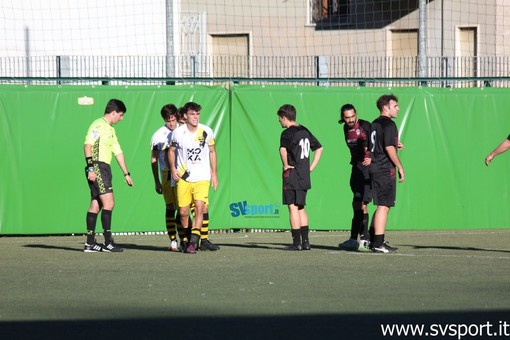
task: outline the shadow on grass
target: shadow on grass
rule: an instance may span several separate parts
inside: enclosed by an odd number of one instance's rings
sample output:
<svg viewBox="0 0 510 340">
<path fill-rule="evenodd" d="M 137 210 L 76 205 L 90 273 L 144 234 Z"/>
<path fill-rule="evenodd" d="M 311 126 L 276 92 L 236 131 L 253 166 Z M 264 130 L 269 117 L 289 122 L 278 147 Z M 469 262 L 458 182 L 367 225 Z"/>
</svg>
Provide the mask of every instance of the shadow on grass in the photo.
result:
<svg viewBox="0 0 510 340">
<path fill-rule="evenodd" d="M 0 322 L 0 338 L 5 339 L 89 339 L 93 338 L 138 339 L 309 339 L 324 337 L 335 339 L 384 339 L 382 327 L 399 326 L 403 332 L 405 326 L 410 333 L 412 326 L 416 332 L 422 331 L 422 335 L 408 333 L 407 338 L 420 338 L 430 336 L 441 339 L 452 338 L 458 339 L 475 337 L 480 338 L 492 338 L 510 335 L 509 309 L 502 311 L 489 311 L 454 313 L 436 312 L 424 313 L 315 315 L 285 316 L 247 316 L 209 317 L 199 316 L 195 317 L 141 318 L 113 320 L 52 321 Z M 394 333 L 393 338 L 406 338 L 402 333 L 398 336 Z M 392 337 L 387 333 L 385 338 Z"/>
<path fill-rule="evenodd" d="M 156 251 L 169 252 L 167 247 L 161 246 L 140 245 L 134 244 L 122 244 L 118 243 L 117 245 L 125 249 L 139 250 L 150 251 Z M 60 246 L 49 245 L 41 244 L 28 244 L 23 247 L 32 248 L 36 248 L 48 250 L 48 249 L 59 250 L 74 251 L 83 252 L 83 244 L 80 244 L 80 248 L 76 248 Z"/>
<path fill-rule="evenodd" d="M 29 248 L 35 248 L 49 250 L 61 250 L 72 251 L 83 252 L 83 248 L 75 248 L 59 246 L 50 245 L 40 244 L 27 244 L 23 246 Z"/>
<path fill-rule="evenodd" d="M 224 248 L 237 248 L 258 249 L 264 249 L 288 251 L 286 248 L 290 246 L 292 242 L 286 243 L 264 243 L 248 242 L 237 244 L 223 244 L 225 245 L 217 244 Z M 337 251 L 342 250 L 337 247 L 326 246 L 311 244 L 312 250 L 314 249 L 318 250 Z"/>
<path fill-rule="evenodd" d="M 510 250 L 494 249 L 488 249 L 472 247 L 467 247 L 445 246 L 436 246 L 416 245 L 404 245 L 402 246 L 407 246 L 412 248 L 415 249 L 432 249 L 445 250 L 449 250 L 458 251 L 456 250 L 465 251 L 471 251 L 490 252 L 495 252 L 510 253 Z"/>
</svg>

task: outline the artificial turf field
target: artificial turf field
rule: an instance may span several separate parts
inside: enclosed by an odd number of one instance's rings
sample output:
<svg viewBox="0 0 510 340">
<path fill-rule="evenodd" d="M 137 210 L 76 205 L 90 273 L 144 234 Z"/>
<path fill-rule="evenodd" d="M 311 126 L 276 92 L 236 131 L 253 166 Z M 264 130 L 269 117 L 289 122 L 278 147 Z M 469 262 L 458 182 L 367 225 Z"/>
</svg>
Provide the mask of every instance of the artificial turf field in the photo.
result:
<svg viewBox="0 0 510 340">
<path fill-rule="evenodd" d="M 218 252 L 199 252 L 195 255 L 167 252 L 168 238 L 164 235 L 116 235 L 116 242 L 126 249 L 123 253 L 82 253 L 85 236 L 0 237 L 0 339 L 125 339 L 317 339 L 325 337 L 336 339 L 383 339 L 381 325 L 392 324 L 437 326 L 440 331 L 432 338 L 488 338 L 477 333 L 460 337 L 460 329 L 448 325 L 467 325 L 472 334 L 481 329 L 473 325 L 492 324 L 496 333 L 498 326 L 510 322 L 510 229 L 489 230 L 415 231 L 391 231 L 386 235 L 390 243 L 400 249 L 397 254 L 378 254 L 341 251 L 336 245 L 348 238 L 349 233 L 344 231 L 310 233 L 312 251 L 291 252 L 283 250 L 291 241 L 290 232 L 265 232 L 217 233 L 210 235 L 211 241 L 221 246 Z"/>
</svg>

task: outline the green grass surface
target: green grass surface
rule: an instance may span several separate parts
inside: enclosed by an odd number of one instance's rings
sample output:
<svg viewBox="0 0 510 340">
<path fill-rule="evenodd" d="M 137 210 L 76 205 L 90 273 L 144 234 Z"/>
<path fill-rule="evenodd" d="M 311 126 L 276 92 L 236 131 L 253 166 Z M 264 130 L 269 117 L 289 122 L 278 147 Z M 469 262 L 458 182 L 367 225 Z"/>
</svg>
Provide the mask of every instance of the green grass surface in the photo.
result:
<svg viewBox="0 0 510 340">
<path fill-rule="evenodd" d="M 397 254 L 377 254 L 340 251 L 336 245 L 348 238 L 348 232 L 311 232 L 312 250 L 299 252 L 283 251 L 292 239 L 289 232 L 212 234 L 210 239 L 222 247 L 218 252 L 199 252 L 194 255 L 168 252 L 166 235 L 117 235 L 115 241 L 126 249 L 123 253 L 82 253 L 84 236 L 0 237 L 0 338 L 89 338 L 90 334 L 138 339 L 172 338 L 181 339 L 218 339 L 251 338 L 258 339 L 315 338 L 329 336 L 336 339 L 382 338 L 381 323 L 440 325 L 459 324 L 510 323 L 510 229 L 477 231 L 445 231 L 389 232 L 387 238 L 392 245 L 401 248 Z"/>
</svg>

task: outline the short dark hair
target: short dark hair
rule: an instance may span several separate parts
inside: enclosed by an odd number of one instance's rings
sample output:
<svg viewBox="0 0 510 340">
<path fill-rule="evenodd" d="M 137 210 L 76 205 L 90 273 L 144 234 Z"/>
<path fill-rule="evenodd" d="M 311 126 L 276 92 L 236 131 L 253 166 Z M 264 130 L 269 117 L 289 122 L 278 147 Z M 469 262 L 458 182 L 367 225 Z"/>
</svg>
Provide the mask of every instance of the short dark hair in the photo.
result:
<svg viewBox="0 0 510 340">
<path fill-rule="evenodd" d="M 163 106 L 161 110 L 161 116 L 166 122 L 171 116 L 175 116 L 177 119 L 177 109 L 175 105 L 173 104 L 167 104 Z"/>
<path fill-rule="evenodd" d="M 127 109 L 125 105 L 121 100 L 115 99 L 110 99 L 106 106 L 104 114 L 108 114 L 114 111 L 126 113 Z"/>
<path fill-rule="evenodd" d="M 187 111 L 184 107 L 180 107 L 177 111 L 177 119 L 180 120 L 184 119 L 184 115 L 188 112 Z"/>
<path fill-rule="evenodd" d="M 388 94 L 390 95 L 383 95 L 377 100 L 376 104 L 379 111 L 382 111 L 383 107 L 389 105 L 390 101 L 392 100 L 396 102 L 398 102 L 398 98 L 394 95 L 392 94 Z"/>
<path fill-rule="evenodd" d="M 186 113 L 190 110 L 191 110 L 195 111 L 200 112 L 202 107 L 198 104 L 194 102 L 189 102 L 183 105 L 184 108 Z"/>
<path fill-rule="evenodd" d="M 290 121 L 296 121 L 296 115 L 297 117 L 296 108 L 292 105 L 288 104 L 284 104 L 286 105 L 282 105 L 278 110 L 277 113 L 279 117 L 284 117 L 288 119 Z"/>
</svg>

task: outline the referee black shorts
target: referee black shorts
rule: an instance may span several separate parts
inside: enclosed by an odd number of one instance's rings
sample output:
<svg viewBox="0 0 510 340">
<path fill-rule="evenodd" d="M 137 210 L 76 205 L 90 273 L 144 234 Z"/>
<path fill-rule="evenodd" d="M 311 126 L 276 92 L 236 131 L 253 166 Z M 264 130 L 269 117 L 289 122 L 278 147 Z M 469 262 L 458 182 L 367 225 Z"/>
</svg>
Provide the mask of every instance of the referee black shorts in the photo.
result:
<svg viewBox="0 0 510 340">
<path fill-rule="evenodd" d="M 95 170 L 96 175 L 96 179 L 94 182 L 87 180 L 91 193 L 91 197 L 97 197 L 103 194 L 109 193 L 113 192 L 112 181 L 112 177 L 111 168 L 109 164 L 103 162 L 99 162 L 93 165 Z M 85 176 L 87 177 L 86 167 L 85 169 Z"/>
</svg>

